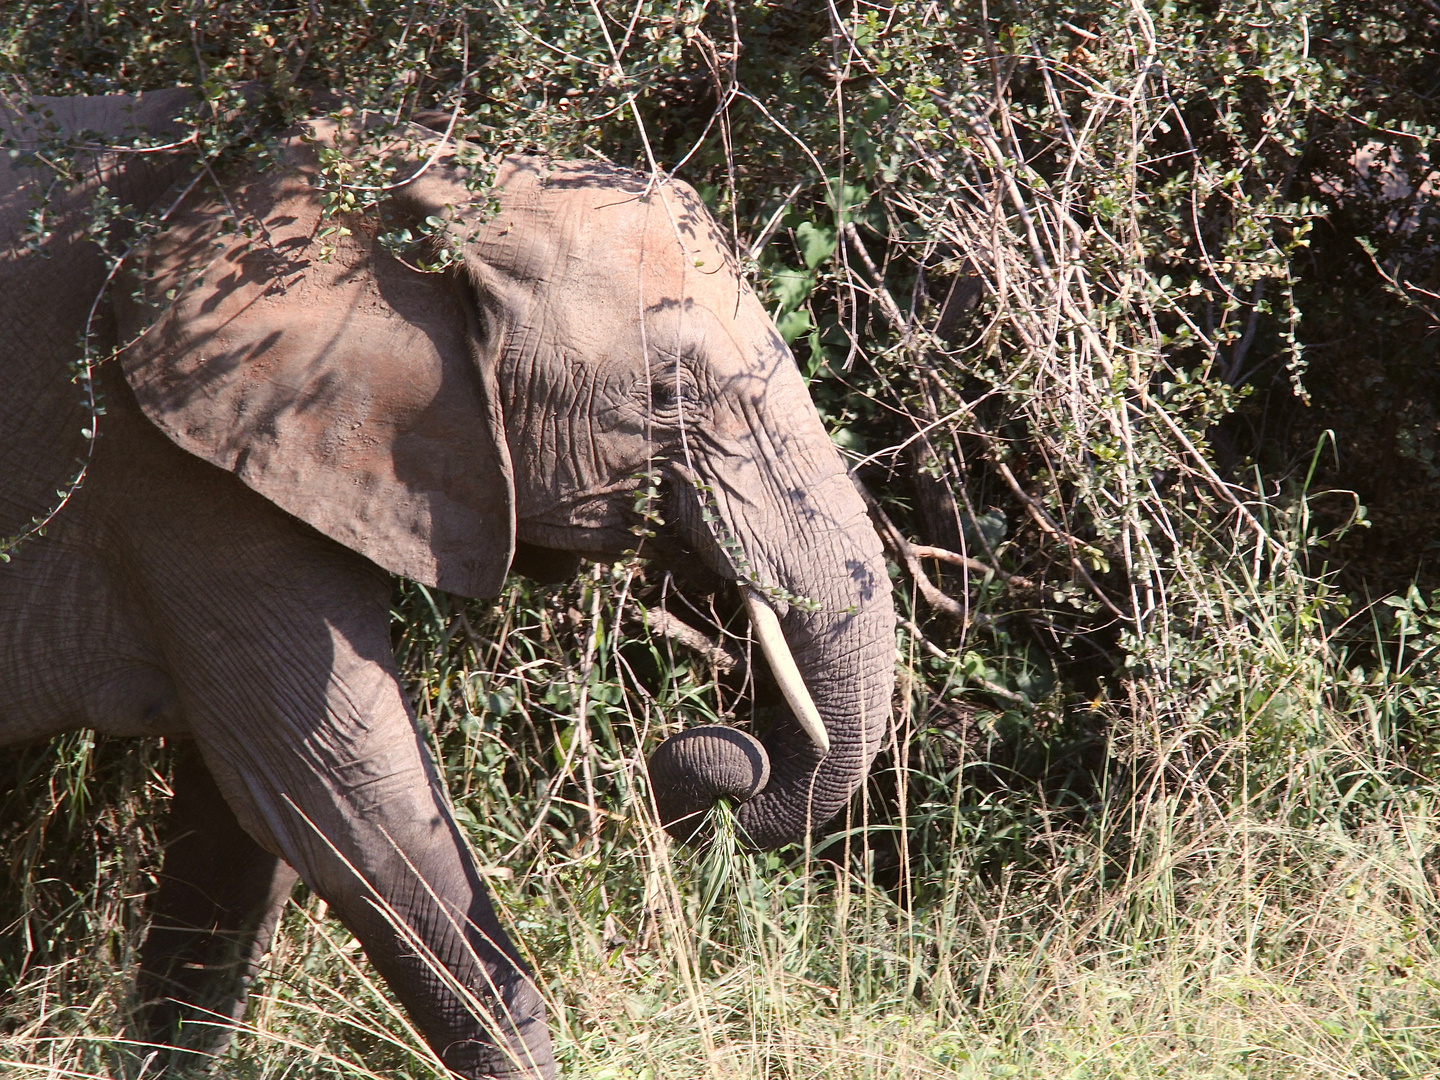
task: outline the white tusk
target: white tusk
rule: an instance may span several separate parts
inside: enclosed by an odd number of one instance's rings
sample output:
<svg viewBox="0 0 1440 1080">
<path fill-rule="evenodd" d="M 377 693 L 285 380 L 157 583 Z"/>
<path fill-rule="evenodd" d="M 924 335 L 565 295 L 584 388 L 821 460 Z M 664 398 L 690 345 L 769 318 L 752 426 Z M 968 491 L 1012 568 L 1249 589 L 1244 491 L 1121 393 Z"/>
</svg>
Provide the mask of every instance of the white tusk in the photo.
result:
<svg viewBox="0 0 1440 1080">
<path fill-rule="evenodd" d="M 778 617 L 766 601 L 750 587 L 741 585 L 741 595 L 762 651 L 786 701 L 799 723 L 823 754 L 829 754 L 830 741 L 822 719 L 804 682 L 780 628 Z"/>
</svg>

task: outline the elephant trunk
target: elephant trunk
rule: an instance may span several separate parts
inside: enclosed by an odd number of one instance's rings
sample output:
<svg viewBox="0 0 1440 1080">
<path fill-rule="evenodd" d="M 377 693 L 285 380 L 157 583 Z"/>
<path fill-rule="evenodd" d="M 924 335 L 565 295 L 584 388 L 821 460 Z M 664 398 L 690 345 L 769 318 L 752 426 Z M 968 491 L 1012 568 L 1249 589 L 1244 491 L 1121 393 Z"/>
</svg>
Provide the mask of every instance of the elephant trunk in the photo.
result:
<svg viewBox="0 0 1440 1080">
<path fill-rule="evenodd" d="M 887 730 L 894 682 L 894 615 L 881 547 L 861 500 L 828 443 L 814 468 L 777 485 L 783 528 L 770 536 L 757 524 L 754 498 L 726 497 L 727 492 L 754 490 L 721 469 L 700 488 L 714 498 L 707 520 L 720 523 L 719 548 L 727 550 L 766 658 L 790 710 L 760 741 L 740 731 L 712 726 L 691 729 L 667 740 L 652 754 L 649 770 L 658 811 L 672 835 L 688 839 L 718 797 L 738 802 L 736 817 L 745 840 L 767 849 L 800 840 L 839 813 L 864 778 Z M 767 645 L 763 625 L 778 623 L 778 640 Z M 743 565 L 734 566 L 735 550 L 744 551 Z"/>
</svg>

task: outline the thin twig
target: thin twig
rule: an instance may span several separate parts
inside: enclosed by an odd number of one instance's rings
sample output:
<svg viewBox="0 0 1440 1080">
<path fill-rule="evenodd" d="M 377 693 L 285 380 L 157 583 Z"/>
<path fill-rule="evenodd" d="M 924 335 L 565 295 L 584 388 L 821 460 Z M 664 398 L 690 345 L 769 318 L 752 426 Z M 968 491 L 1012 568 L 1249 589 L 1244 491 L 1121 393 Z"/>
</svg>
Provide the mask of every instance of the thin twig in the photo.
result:
<svg viewBox="0 0 1440 1080">
<path fill-rule="evenodd" d="M 1130 622 L 1131 617 L 1118 608 L 1094 580 L 1075 551 L 1080 542 L 1056 524 L 1038 501 L 1023 489 L 1008 466 L 997 458 L 993 462 L 1001 476 L 1041 530 L 1066 545 L 1072 567 L 1095 596 L 1120 620 Z"/>
<path fill-rule="evenodd" d="M 884 284 L 883 276 L 866 250 L 852 221 L 845 221 L 840 227 L 850 245 L 860 259 L 871 279 L 873 291 L 885 316 L 899 334 L 904 338 L 909 336 L 911 327 L 900 308 Z"/>
<path fill-rule="evenodd" d="M 873 495 L 856 478 L 851 478 L 865 503 L 883 541 L 906 568 L 926 602 L 933 608 L 964 624 L 973 621 L 967 606 L 942 591 L 928 578 L 912 546 L 890 520 Z"/>
<path fill-rule="evenodd" d="M 922 630 L 912 621 L 903 617 L 897 617 L 897 623 L 908 632 L 923 651 L 936 659 L 952 662 L 955 658 L 953 653 L 948 653 L 925 636 Z M 983 691 L 1015 705 L 1024 706 L 1030 704 L 1023 696 L 980 676 L 966 673 L 964 677 L 966 681 L 974 684 Z"/>
<path fill-rule="evenodd" d="M 698 629 L 684 622 L 663 608 L 644 608 L 636 604 L 639 621 L 654 632 L 699 654 L 719 671 L 726 674 L 744 667 L 744 658 L 732 647 L 721 641 L 714 640 Z"/>
<path fill-rule="evenodd" d="M 1034 589 L 1038 587 L 1036 583 L 1027 578 L 1007 572 L 977 559 L 936 546 L 919 544 L 909 544 L 909 550 L 918 558 L 930 558 L 964 568 L 983 575 L 993 575 L 1008 585 L 1019 589 Z"/>
</svg>

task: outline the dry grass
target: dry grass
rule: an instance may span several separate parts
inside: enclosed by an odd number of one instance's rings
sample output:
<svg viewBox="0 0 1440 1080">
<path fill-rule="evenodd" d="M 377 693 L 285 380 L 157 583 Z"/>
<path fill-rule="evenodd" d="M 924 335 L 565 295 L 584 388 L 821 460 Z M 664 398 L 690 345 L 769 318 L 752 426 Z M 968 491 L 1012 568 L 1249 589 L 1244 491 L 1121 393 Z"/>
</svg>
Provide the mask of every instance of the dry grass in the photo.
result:
<svg viewBox="0 0 1440 1080">
<path fill-rule="evenodd" d="M 1145 784 L 1098 795 L 1094 813 L 1080 823 L 1057 816 L 1021 857 L 1006 861 L 935 834 L 976 812 L 963 785 L 932 796 L 911 839 L 909 892 L 866 870 L 866 859 L 758 859 L 721 842 L 704 851 L 674 848 L 648 820 L 641 803 L 611 797 L 642 790 L 635 775 L 596 795 L 611 824 L 599 837 L 565 846 L 537 833 L 508 861 L 516 876 L 494 880 L 503 915 L 527 947 L 549 1003 L 564 1074 L 597 1078 L 890 1078 L 1031 1076 L 1051 1078 L 1210 1077 L 1382 1078 L 1431 1076 L 1439 1056 L 1440 893 L 1430 859 L 1440 837 L 1440 806 L 1424 786 L 1354 785 L 1347 799 L 1316 778 L 1393 772 L 1396 748 L 1314 696 L 1325 731 L 1284 771 L 1246 746 L 1244 731 L 1207 749 L 1230 777 L 1269 771 L 1243 795 L 1197 783 L 1193 737 L 1130 717 L 1128 738 L 1116 740 Z M 434 1077 L 435 1065 L 346 932 L 303 896 L 290 911 L 243 1031 L 221 1067 L 225 1077 Z M 68 1078 L 115 1075 L 134 928 L 96 943 L 75 941 L 65 962 L 28 972 L 4 1000 L 0 1076 Z M 116 862 L 96 880 L 95 899 L 136 889 L 135 871 Z M 475 830 L 483 854 L 505 846 L 495 835 Z"/>
</svg>

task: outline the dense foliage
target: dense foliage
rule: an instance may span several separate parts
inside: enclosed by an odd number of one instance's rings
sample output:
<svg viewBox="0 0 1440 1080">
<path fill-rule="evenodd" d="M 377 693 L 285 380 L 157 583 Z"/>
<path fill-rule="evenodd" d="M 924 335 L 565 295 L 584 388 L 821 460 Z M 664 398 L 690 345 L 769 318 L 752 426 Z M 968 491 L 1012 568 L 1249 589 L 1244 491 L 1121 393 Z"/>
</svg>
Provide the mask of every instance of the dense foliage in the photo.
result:
<svg viewBox="0 0 1440 1080">
<path fill-rule="evenodd" d="M 735 604 L 636 564 L 586 568 L 575 582 L 546 589 L 517 576 L 498 604 L 466 603 L 397 582 L 395 641 L 458 804 L 516 928 L 548 973 L 568 1066 L 587 1075 L 819 1075 L 1068 1075 L 1424 1075 L 1440 1048 L 1432 852 L 1440 832 L 1432 783 L 1440 764 L 1440 579 L 1435 267 L 1440 8 L 1407 0 L 1017 4 L 433 2 L 12 2 L 0 16 L 0 87 L 6 95 L 97 93 L 257 80 L 256 125 L 343 105 L 426 119 L 497 153 L 526 148 L 677 173 L 709 201 L 794 351 L 834 437 L 872 493 L 904 617 L 897 732 L 883 765 L 831 842 L 758 862 L 719 840 L 700 855 L 668 848 L 645 821 L 640 754 L 676 725 L 773 706 L 750 682 Z M 136 933 L 164 788 L 165 750 L 74 737 L 18 755 L 0 828 L 14 872 L 0 920 L 26 929 L 3 944 L 5 1058 L 46 1061 L 33 1039 L 60 1039 L 66 1069 L 100 1068 Z M 297 910 L 279 947 L 307 976 L 273 984 L 256 1037 L 236 1050 L 250 1069 L 426 1069 L 383 998 L 312 904 Z M 671 986 L 684 987 L 687 1017 L 666 1010 Z"/>
</svg>

